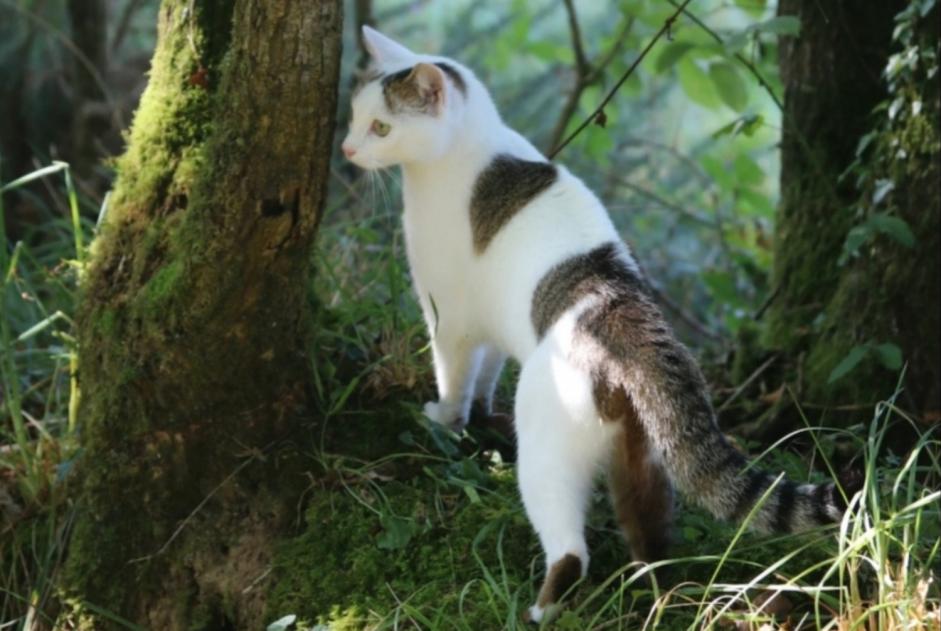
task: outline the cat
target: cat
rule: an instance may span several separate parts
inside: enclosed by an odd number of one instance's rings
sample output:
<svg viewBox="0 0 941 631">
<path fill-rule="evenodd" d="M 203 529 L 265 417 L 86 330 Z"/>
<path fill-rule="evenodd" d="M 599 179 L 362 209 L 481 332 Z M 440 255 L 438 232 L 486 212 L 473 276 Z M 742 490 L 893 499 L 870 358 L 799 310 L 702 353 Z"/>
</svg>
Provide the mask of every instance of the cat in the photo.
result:
<svg viewBox="0 0 941 631">
<path fill-rule="evenodd" d="M 417 54 L 366 25 L 362 35 L 373 64 L 353 94 L 349 132 L 341 146 L 346 158 L 365 170 L 401 166 L 405 243 L 414 287 L 430 336 L 439 400 L 425 404 L 424 412 L 431 420 L 461 431 L 473 408 L 490 414 L 499 374 L 508 355 L 522 364 L 514 403 L 518 480 L 524 507 L 545 552 L 546 577 L 527 617 L 536 623 L 587 570 L 589 555 L 583 532 L 587 505 L 596 475 L 605 469 L 614 508 L 635 560 L 650 562 L 664 557 L 674 516 L 673 486 L 723 520 L 741 520 L 753 512 L 750 527 L 762 532 L 791 532 L 838 521 L 847 506 L 836 484 L 798 484 L 748 466 L 746 458 L 730 445 L 718 429 L 703 376 L 694 358 L 672 333 L 636 263 L 597 197 L 563 166 L 548 161 L 528 140 L 504 124 L 487 90 L 470 69 L 449 58 Z"/>
</svg>

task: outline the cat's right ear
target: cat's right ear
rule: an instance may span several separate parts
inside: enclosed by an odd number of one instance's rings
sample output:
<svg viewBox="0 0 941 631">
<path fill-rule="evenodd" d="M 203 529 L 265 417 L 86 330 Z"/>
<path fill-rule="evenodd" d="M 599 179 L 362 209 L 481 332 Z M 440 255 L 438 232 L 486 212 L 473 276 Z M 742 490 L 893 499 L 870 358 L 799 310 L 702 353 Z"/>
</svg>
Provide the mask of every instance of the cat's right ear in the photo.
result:
<svg viewBox="0 0 941 631">
<path fill-rule="evenodd" d="M 408 49 L 367 25 L 363 25 L 362 30 L 363 42 L 367 51 L 376 63 L 381 65 L 398 62 L 407 61 L 416 56 Z"/>
</svg>

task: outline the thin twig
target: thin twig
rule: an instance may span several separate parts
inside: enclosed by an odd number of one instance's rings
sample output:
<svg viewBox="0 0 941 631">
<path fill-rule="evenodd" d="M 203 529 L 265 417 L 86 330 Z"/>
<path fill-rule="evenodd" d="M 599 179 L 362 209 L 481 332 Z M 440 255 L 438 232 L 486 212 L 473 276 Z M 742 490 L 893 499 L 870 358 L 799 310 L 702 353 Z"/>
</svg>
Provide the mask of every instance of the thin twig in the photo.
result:
<svg viewBox="0 0 941 631">
<path fill-rule="evenodd" d="M 716 409 L 717 413 L 724 410 L 744 392 L 758 377 L 778 359 L 778 354 L 773 355 L 759 366 L 745 381 L 741 383 L 729 397 Z"/>
<path fill-rule="evenodd" d="M 649 199 L 662 207 L 673 211 L 695 222 L 711 228 L 715 228 L 715 222 L 710 219 L 667 199 L 652 191 L 641 186 L 631 182 L 625 178 L 618 178 L 618 183 L 622 186 L 640 195 Z"/>
<path fill-rule="evenodd" d="M 585 53 L 582 41 L 576 13 L 572 0 L 564 0 L 564 3 L 568 17 L 573 50 L 575 55 L 576 67 L 579 76 L 587 76 L 589 69 L 589 63 Z"/>
<path fill-rule="evenodd" d="M 683 4 L 666 20 L 661 28 L 652 39 L 628 69 L 589 117 L 576 129 L 557 147 L 550 152 L 548 159 L 552 159 L 591 123 L 595 121 L 604 108 L 645 57 L 660 38 L 670 29 L 677 18 L 692 0 L 684 0 Z"/>
<path fill-rule="evenodd" d="M 143 0 L 130 0 L 124 9 L 118 22 L 110 48 L 112 57 L 118 52 L 129 30 L 133 18 L 140 7 L 143 3 Z"/>
<path fill-rule="evenodd" d="M 696 332 L 714 341 L 720 341 L 724 339 L 722 335 L 711 329 L 697 320 L 694 316 L 673 300 L 667 294 L 651 283 L 648 283 L 651 291 L 654 295 L 655 299 L 666 307 L 676 315 L 679 319 Z"/>
<path fill-rule="evenodd" d="M 623 21 L 622 26 L 615 38 L 614 42 L 607 52 L 597 62 L 589 62 L 584 51 L 575 9 L 570 0 L 566 0 L 565 5 L 568 12 L 571 38 L 573 51 L 576 59 L 575 76 L 575 83 L 566 100 L 560 113 L 548 144 L 549 149 L 558 146 L 585 90 L 590 86 L 600 81 L 605 70 L 618 55 L 634 23 L 633 16 L 627 18 Z"/>
<path fill-rule="evenodd" d="M 783 104 L 779 98 L 774 92 L 770 85 L 754 65 L 745 56 L 740 53 L 735 53 L 734 57 L 748 69 L 759 83 L 765 90 L 778 108 L 783 111 Z M 683 8 L 682 12 L 704 31 L 712 37 L 719 45 L 724 46 L 725 43 L 721 36 L 713 30 L 692 13 Z M 677 6 L 675 0 L 667 0 L 675 7 Z"/>
</svg>

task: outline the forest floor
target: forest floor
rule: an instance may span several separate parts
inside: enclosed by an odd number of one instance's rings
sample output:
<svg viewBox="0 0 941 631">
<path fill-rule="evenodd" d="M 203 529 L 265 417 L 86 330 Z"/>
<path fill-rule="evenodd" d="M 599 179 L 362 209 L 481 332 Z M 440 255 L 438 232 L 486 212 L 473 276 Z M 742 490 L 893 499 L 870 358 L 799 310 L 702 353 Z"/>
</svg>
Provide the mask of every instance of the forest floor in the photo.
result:
<svg viewBox="0 0 941 631">
<path fill-rule="evenodd" d="M 311 342 L 317 409 L 311 410 L 307 441 L 298 448 L 307 464 L 308 489 L 298 500 L 295 524 L 269 564 L 242 578 L 240 594 L 261 591 L 268 629 L 525 629 L 522 614 L 534 600 L 542 572 L 539 544 L 522 510 L 516 486 L 512 442 L 474 426 L 462 437 L 431 424 L 421 416 L 421 403 L 431 397 L 433 380 L 423 324 L 412 296 L 392 215 L 325 224 L 313 265 L 317 271 L 311 291 L 317 334 Z M 718 522 L 681 499 L 671 558 L 656 583 L 648 566 L 632 564 L 601 487 L 592 499 L 587 535 L 592 565 L 550 627 L 555 629 L 720 628 L 936 629 L 941 622 L 937 567 L 941 555 L 938 482 L 941 476 L 937 436 L 924 435 L 910 453 L 896 454 L 884 445 L 887 427 L 908 422 L 889 391 L 884 402 L 860 412 L 859 423 L 849 431 L 811 430 L 820 420 L 806 416 L 804 451 L 740 442 L 767 469 L 786 472 L 792 479 L 818 481 L 830 476 L 830 459 L 839 443 L 851 442 L 867 480 L 841 525 L 798 535 L 766 537 Z M 4 419 L 0 445 L 0 629 L 79 628 L 88 615 L 109 621 L 117 628 L 139 628 L 110 611 L 107 603 L 70 602 L 58 583 L 75 506 L 68 494 L 70 465 L 80 454 L 75 414 L 73 312 L 83 232 L 77 211 L 72 220 L 47 226 L 42 247 L 20 246 L 0 261 Z M 515 370 L 511 365 L 500 387 L 498 409 L 509 412 Z M 62 167 L 44 176 L 61 177 Z"/>
</svg>

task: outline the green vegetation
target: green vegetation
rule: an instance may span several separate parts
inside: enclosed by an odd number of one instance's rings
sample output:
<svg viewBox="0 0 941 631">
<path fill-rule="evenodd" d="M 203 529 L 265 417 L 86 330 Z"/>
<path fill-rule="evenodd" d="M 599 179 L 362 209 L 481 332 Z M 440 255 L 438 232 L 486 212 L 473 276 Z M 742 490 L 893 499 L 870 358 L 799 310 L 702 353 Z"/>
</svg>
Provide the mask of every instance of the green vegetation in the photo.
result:
<svg viewBox="0 0 941 631">
<path fill-rule="evenodd" d="M 777 69 L 778 37 L 798 33 L 800 21 L 774 15 L 762 0 L 697 1 L 671 34 L 641 65 L 606 112 L 606 127 L 592 125 L 559 156 L 601 194 L 654 282 L 678 331 L 703 359 L 726 427 L 759 421 L 784 402 L 800 411 L 804 428 L 776 442 L 742 443 L 766 467 L 803 480 L 821 480 L 849 460 L 865 472 L 865 483 L 841 526 L 796 536 L 759 537 L 683 505 L 663 583 L 650 583 L 650 568 L 631 563 L 601 488 L 593 499 L 588 537 L 592 566 L 549 629 L 725 628 L 936 629 L 941 623 L 938 567 L 941 557 L 941 461 L 937 428 L 902 404 L 906 368 L 930 360 L 902 353 L 889 326 L 875 318 L 865 335 L 838 327 L 839 319 L 874 282 L 863 254 L 890 249 L 904 253 L 883 269 L 884 302 L 906 300 L 899 269 L 921 265 L 908 235 L 923 234 L 933 214 L 916 212 L 932 199 L 899 196 L 905 180 L 926 181 L 938 172 L 937 95 L 915 108 L 924 66 L 907 64 L 921 34 L 899 27 L 900 56 L 890 61 L 892 116 L 878 119 L 846 177 L 858 179 L 865 193 L 849 224 L 833 228 L 845 244 L 837 277 L 848 267 L 857 271 L 815 326 L 832 327 L 831 342 L 812 349 L 803 383 L 849 395 L 854 421 L 839 431 L 828 427 L 832 410 L 804 403 L 762 348 L 778 190 L 781 82 Z M 245 446 L 230 462 L 189 462 L 195 471 L 222 470 L 219 486 L 177 488 L 178 529 L 124 530 L 93 530 L 85 538 L 113 542 L 115 563 L 125 563 L 123 544 L 139 538 L 155 543 L 153 557 L 187 531 L 184 572 L 206 571 L 210 593 L 181 589 L 167 609 L 184 613 L 189 629 L 223 629 L 238 615 L 291 629 L 528 629 L 521 614 L 532 602 L 542 574 L 539 546 L 520 505 L 509 447 L 475 428 L 462 437 L 428 424 L 419 411 L 433 388 L 427 337 L 410 288 L 398 218 L 398 184 L 387 172 L 362 175 L 337 162 L 306 289 L 314 333 L 308 343 L 314 401 L 289 443 Z M 120 388 L 140 387 L 145 374 L 130 360 L 125 338 L 137 314 L 167 309 L 191 280 L 186 261 L 165 255 L 168 248 L 204 237 L 186 230 L 182 214 L 207 166 L 206 152 L 190 150 L 212 132 L 211 103 L 198 84 L 216 76 L 230 34 L 180 47 L 153 64 L 176 68 L 174 90 L 187 94 L 135 121 L 131 150 L 114 164 L 124 183 L 106 204 L 91 180 L 80 180 L 64 162 L 0 177 L 0 629 L 141 629 L 118 613 L 123 585 L 92 574 L 103 561 L 68 543 L 76 527 L 77 464 L 88 429 L 78 417 L 76 304 L 89 250 L 96 248 L 94 220 L 102 206 L 125 209 L 111 219 L 142 238 L 128 270 L 140 289 L 130 313 L 102 305 L 92 321 L 97 353 L 117 367 Z M 382 28 L 468 61 L 491 87 L 509 121 L 547 148 L 589 113 L 675 7 L 658 0 L 577 4 L 587 59 L 597 70 L 573 98 L 571 117 L 557 116 L 576 64 L 566 14 L 558 3 L 448 2 L 409 12 L 401 2 L 375 3 Z M 210 499 L 263 488 L 253 514 L 278 513 L 279 532 L 236 528 L 213 511 Z M 66 555 L 72 569 L 101 585 L 101 601 L 77 599 L 63 588 Z M 179 457 L 181 437 L 167 434 L 152 448 L 167 458 Z M 511 367 L 500 386 L 498 409 L 510 410 L 515 370 Z M 228 23 L 233 2 L 216 13 L 199 12 L 200 23 Z M 128 434 L 147 423 L 143 411 L 124 409 Z M 39 4 L 0 14 L 24 21 Z M 870 370 L 884 387 L 859 393 Z M 171 328 L 147 331 L 156 349 Z M 12 53 L 0 43 L 0 71 L 6 72 Z M 915 437 L 902 447 L 891 437 L 901 428 Z M 917 0 L 912 11 L 931 11 L 934 2 Z M 938 280 L 924 268 L 925 286 Z M 151 81 L 152 94 L 169 87 Z"/>
</svg>

